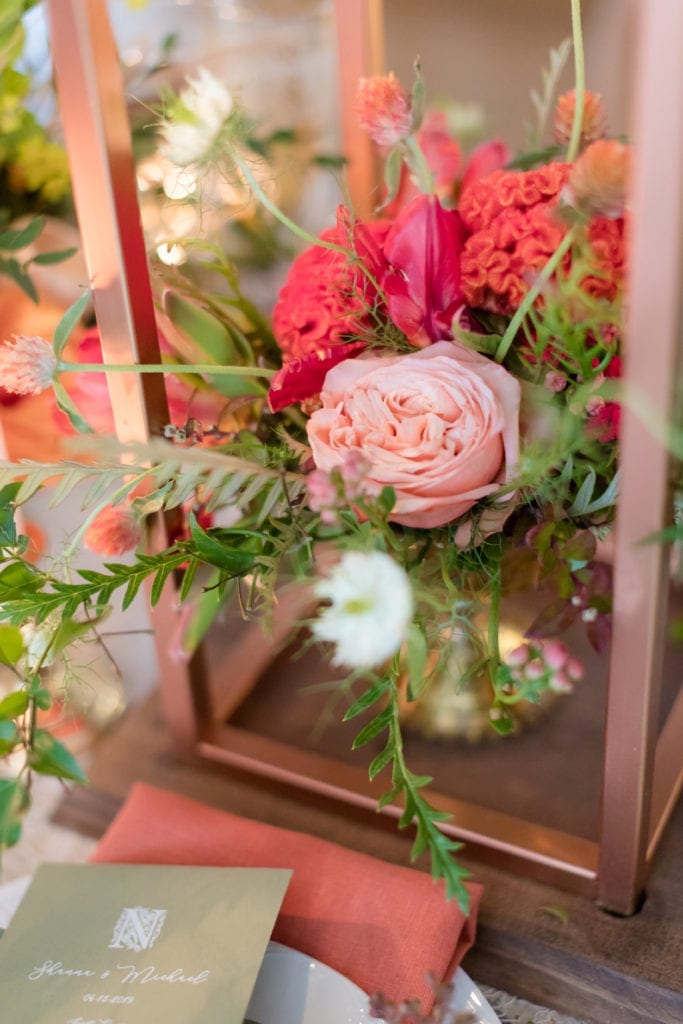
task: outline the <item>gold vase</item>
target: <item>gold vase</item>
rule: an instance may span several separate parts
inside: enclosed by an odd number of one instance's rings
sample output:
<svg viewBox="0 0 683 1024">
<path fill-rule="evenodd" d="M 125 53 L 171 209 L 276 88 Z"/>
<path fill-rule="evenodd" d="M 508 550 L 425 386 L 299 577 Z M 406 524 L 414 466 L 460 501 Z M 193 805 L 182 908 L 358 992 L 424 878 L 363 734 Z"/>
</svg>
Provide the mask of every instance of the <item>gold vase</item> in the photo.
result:
<svg viewBox="0 0 683 1024">
<path fill-rule="evenodd" d="M 403 726 L 428 738 L 453 740 L 476 744 L 501 738 L 492 726 L 489 713 L 493 699 L 493 688 L 487 671 L 472 672 L 472 667 L 479 656 L 471 637 L 464 632 L 450 637 L 451 650 L 441 670 L 431 674 L 437 659 L 435 654 L 428 665 L 429 680 L 417 699 L 409 700 L 407 694 L 407 678 L 401 681 L 401 718 Z M 538 703 L 521 702 L 508 708 L 515 722 L 514 732 L 518 732 L 542 719 L 556 702 L 558 694 L 547 691 Z M 499 632 L 501 658 L 525 641 L 523 629 L 511 624 L 501 624 Z"/>
</svg>

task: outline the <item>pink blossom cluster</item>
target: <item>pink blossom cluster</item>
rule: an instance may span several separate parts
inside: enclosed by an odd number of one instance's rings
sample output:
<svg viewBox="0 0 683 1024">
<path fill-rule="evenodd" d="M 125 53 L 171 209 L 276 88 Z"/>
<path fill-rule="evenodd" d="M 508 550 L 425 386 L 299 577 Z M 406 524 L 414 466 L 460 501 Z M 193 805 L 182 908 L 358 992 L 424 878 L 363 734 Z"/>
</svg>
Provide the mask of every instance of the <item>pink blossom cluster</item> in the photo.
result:
<svg viewBox="0 0 683 1024">
<path fill-rule="evenodd" d="M 510 652 L 504 661 L 510 672 L 510 686 L 513 690 L 525 688 L 532 683 L 559 693 L 571 692 L 574 685 L 583 678 L 584 670 L 582 663 L 575 657 L 571 656 L 567 646 L 559 640 L 536 640 L 522 644 Z"/>
</svg>

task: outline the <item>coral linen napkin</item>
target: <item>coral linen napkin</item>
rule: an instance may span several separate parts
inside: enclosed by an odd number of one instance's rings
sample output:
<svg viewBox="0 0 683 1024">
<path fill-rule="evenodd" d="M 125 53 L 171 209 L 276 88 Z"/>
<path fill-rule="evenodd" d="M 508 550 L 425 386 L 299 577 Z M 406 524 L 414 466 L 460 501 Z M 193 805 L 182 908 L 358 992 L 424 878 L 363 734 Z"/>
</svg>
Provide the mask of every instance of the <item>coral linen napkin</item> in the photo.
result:
<svg viewBox="0 0 683 1024">
<path fill-rule="evenodd" d="M 439 978 L 449 978 L 474 939 L 476 914 L 481 888 L 470 884 L 472 912 L 466 919 L 454 902 L 446 903 L 442 885 L 435 885 L 427 874 L 380 861 L 321 839 L 232 815 L 143 784 L 137 784 L 91 858 L 98 862 L 108 862 L 293 868 L 294 873 L 273 932 L 273 939 L 308 954 L 348 977 L 369 994 L 380 990 L 392 1001 L 418 997 L 430 1006 L 434 997 L 425 983 L 425 973 L 430 970 Z"/>
</svg>

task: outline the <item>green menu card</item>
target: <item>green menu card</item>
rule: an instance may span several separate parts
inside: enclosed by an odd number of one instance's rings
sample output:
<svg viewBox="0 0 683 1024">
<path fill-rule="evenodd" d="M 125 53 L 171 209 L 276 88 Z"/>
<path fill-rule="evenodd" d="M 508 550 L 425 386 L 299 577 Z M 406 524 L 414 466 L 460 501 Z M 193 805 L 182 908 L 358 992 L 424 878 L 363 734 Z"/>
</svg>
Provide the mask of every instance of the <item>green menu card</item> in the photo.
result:
<svg viewBox="0 0 683 1024">
<path fill-rule="evenodd" d="M 273 869 L 116 865 L 47 865 L 41 866 L 0 944 L 0 1019 L 3 1024 L 241 1024 L 291 872 Z"/>
</svg>

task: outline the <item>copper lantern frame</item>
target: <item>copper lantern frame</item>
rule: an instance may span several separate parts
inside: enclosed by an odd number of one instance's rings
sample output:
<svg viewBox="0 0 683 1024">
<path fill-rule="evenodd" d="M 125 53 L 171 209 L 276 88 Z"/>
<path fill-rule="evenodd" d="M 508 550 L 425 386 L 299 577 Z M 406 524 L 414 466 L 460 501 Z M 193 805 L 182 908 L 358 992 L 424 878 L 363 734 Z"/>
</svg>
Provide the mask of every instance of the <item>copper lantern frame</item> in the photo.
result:
<svg viewBox="0 0 683 1024">
<path fill-rule="evenodd" d="M 614 629 L 610 665 L 600 841 L 594 842 L 435 793 L 431 796 L 454 817 L 446 830 L 475 848 L 483 848 L 509 866 L 592 897 L 609 910 L 628 915 L 637 908 L 658 840 L 683 784 L 683 689 L 662 728 L 658 729 L 668 555 L 663 545 L 637 545 L 637 541 L 664 527 L 670 505 L 669 455 L 631 408 L 624 409 L 621 452 L 622 482 L 615 537 Z M 140 221 L 122 79 L 104 0 L 48 0 L 54 61 L 63 125 L 71 163 L 75 201 L 106 363 L 151 362 L 159 359 L 153 304 Z M 639 7 L 632 132 L 638 141 L 632 194 L 633 218 L 627 336 L 649 342 L 628 348 L 626 380 L 665 421 L 673 419 L 680 342 L 683 217 L 683 7 L 665 0 L 643 0 Z M 220 694 L 209 691 L 200 649 L 187 667 L 170 661 L 163 640 L 178 613 L 171 589 L 152 613 L 157 634 L 162 698 L 169 727 L 179 751 L 234 766 L 361 807 L 375 808 L 378 791 L 357 768 L 230 726 L 229 714 L 255 683 L 272 653 L 262 641 L 255 648 L 249 637 L 229 651 Z M 359 76 L 383 68 L 382 0 L 336 0 L 342 98 L 351 95 Z M 143 440 L 159 432 L 168 417 L 161 377 L 113 374 L 108 377 L 118 436 L 123 440 Z M 350 121 L 343 123 L 351 192 L 363 213 L 378 177 L 371 146 Z M 273 645 L 280 641 L 292 624 L 286 614 L 274 624 Z M 159 519 L 152 543 L 164 544 L 164 523 Z M 383 813 L 398 817 L 402 809 L 389 805 Z"/>
</svg>

